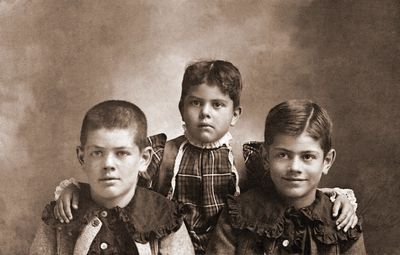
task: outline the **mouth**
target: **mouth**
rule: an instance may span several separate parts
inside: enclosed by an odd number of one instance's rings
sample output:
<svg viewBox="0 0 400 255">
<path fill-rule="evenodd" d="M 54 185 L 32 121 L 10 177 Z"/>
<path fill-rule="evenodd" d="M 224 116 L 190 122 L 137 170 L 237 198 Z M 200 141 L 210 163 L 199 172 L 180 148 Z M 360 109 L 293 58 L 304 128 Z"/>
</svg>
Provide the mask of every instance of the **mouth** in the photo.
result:
<svg viewBox="0 0 400 255">
<path fill-rule="evenodd" d="M 307 179 L 300 178 L 290 177 L 282 177 L 282 179 L 286 180 L 284 181 L 293 182 L 300 182 L 307 181 Z"/>
<path fill-rule="evenodd" d="M 213 128 L 213 126 L 209 124 L 205 123 L 202 123 L 197 126 L 200 128 Z"/>
<path fill-rule="evenodd" d="M 103 177 L 105 178 L 100 178 L 99 181 L 102 182 L 112 182 L 120 180 L 120 178 L 112 177 Z"/>
</svg>

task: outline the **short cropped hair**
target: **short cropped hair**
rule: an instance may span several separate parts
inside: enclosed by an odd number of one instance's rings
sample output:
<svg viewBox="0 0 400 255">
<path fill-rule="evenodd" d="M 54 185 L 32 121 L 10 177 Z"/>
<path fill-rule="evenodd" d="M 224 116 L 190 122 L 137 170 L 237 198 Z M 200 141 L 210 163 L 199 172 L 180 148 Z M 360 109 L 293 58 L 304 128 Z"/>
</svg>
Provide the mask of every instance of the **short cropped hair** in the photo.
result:
<svg viewBox="0 0 400 255">
<path fill-rule="evenodd" d="M 326 110 L 321 107 L 317 104 L 309 100 L 290 100 L 280 103 L 271 109 L 266 119 L 264 137 L 266 145 L 271 145 L 275 136 L 279 134 L 286 134 L 296 136 L 301 135 L 304 131 L 313 138 L 319 141 L 325 156 L 332 147 L 331 134 L 332 136 L 332 122 Z"/>
<path fill-rule="evenodd" d="M 232 100 L 235 108 L 240 106 L 240 98 L 242 87 L 242 80 L 241 75 L 237 67 L 236 67 L 231 63 L 226 61 L 220 60 L 208 60 L 206 61 L 201 61 L 195 62 L 189 65 L 186 69 L 183 78 L 181 95 L 179 105 L 179 109 L 182 115 L 183 110 L 184 100 L 188 93 L 191 87 L 196 86 L 203 84 L 218 86 L 224 94 L 228 94 Z"/>
<path fill-rule="evenodd" d="M 134 142 L 139 148 L 141 150 L 147 146 L 147 123 L 145 115 L 139 107 L 130 102 L 119 100 L 108 100 L 100 103 L 92 107 L 86 114 L 83 120 L 80 137 L 81 146 L 86 145 L 88 134 L 89 132 L 103 128 L 110 129 L 130 129 L 134 134 Z"/>
</svg>

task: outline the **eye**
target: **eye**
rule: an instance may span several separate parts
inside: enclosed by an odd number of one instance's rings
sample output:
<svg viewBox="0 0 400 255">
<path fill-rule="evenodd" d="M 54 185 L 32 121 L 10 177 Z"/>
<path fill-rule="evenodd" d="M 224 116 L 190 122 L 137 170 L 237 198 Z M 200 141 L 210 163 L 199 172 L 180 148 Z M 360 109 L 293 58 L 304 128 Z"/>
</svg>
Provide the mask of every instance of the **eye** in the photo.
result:
<svg viewBox="0 0 400 255">
<path fill-rule="evenodd" d="M 101 157 L 103 155 L 102 151 L 98 150 L 97 150 L 90 152 L 90 156 L 95 157 Z"/>
<path fill-rule="evenodd" d="M 127 151 L 117 151 L 116 153 L 118 157 L 125 157 L 130 155 L 131 154 Z"/>
<path fill-rule="evenodd" d="M 219 108 L 224 107 L 224 104 L 221 102 L 214 102 L 213 105 L 214 108 Z"/>
<path fill-rule="evenodd" d="M 287 159 L 288 158 L 288 154 L 284 152 L 278 152 L 276 155 L 277 158 L 280 159 Z"/>
<path fill-rule="evenodd" d="M 316 158 L 315 155 L 311 154 L 305 154 L 302 156 L 304 161 L 310 161 L 315 159 Z"/>
<path fill-rule="evenodd" d="M 190 103 L 191 105 L 197 107 L 201 105 L 201 102 L 198 100 L 192 100 Z"/>
</svg>

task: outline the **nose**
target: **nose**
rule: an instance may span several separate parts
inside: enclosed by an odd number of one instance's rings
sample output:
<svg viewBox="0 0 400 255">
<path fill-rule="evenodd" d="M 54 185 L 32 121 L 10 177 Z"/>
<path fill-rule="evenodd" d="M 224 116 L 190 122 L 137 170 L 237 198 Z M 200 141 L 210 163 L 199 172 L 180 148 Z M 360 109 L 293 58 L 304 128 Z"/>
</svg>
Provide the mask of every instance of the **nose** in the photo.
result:
<svg viewBox="0 0 400 255">
<path fill-rule="evenodd" d="M 104 165 L 104 170 L 115 170 L 115 158 L 113 154 L 112 153 L 108 153 L 105 158 Z"/>
<path fill-rule="evenodd" d="M 296 156 L 292 159 L 290 167 L 290 171 L 296 172 L 300 173 L 301 171 L 301 162 L 300 158 Z"/>
<path fill-rule="evenodd" d="M 201 108 L 200 114 L 200 118 L 202 119 L 205 118 L 209 118 L 210 116 L 210 111 L 211 109 L 209 104 L 204 104 Z"/>
</svg>

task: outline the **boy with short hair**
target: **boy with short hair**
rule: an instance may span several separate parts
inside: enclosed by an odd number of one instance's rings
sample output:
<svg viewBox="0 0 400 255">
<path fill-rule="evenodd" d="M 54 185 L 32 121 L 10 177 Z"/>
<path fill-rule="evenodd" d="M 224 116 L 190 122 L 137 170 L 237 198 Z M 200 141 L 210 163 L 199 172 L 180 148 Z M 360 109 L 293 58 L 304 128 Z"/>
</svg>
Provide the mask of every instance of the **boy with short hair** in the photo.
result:
<svg viewBox="0 0 400 255">
<path fill-rule="evenodd" d="M 165 137 L 152 137 L 153 147 L 161 148 L 153 159 L 158 164 L 152 164 L 143 175 L 148 179 L 149 183 L 148 187 L 168 197 L 184 204 L 190 209 L 185 217 L 185 222 L 197 254 L 204 254 L 211 234 L 217 222 L 220 213 L 226 202 L 226 195 L 240 194 L 239 183 L 239 175 L 234 163 L 234 156 L 230 142 L 232 137 L 229 131 L 231 126 L 235 125 L 241 114 L 240 98 L 242 89 L 242 79 L 238 68 L 228 61 L 218 60 L 196 61 L 187 67 L 184 73 L 179 108 L 184 125 L 184 135 L 180 136 L 165 143 Z M 67 188 L 65 193 L 61 195 L 59 210 L 58 214 L 68 222 L 68 217 L 64 214 L 69 214 L 71 197 L 76 204 L 76 196 L 72 196 L 72 192 Z M 350 212 L 347 218 L 351 217 L 353 208 L 348 201 L 344 197 L 344 201 L 349 204 L 342 205 L 342 214 Z"/>
<path fill-rule="evenodd" d="M 264 187 L 260 187 L 249 191 L 238 197 L 229 197 L 226 208 L 222 213 L 215 231 L 207 250 L 207 254 L 312 254 L 366 254 L 360 222 L 356 227 L 346 232 L 337 230 L 335 218 L 331 216 L 332 204 L 329 198 L 317 189 L 322 174 L 327 174 L 335 159 L 336 153 L 331 144 L 332 123 L 326 111 L 315 103 L 307 100 L 291 100 L 275 106 L 268 114 L 265 125 L 264 162 L 268 168 Z"/>
<path fill-rule="evenodd" d="M 144 113 L 134 104 L 125 101 L 109 100 L 96 105 L 87 112 L 83 121 L 80 139 L 81 144 L 77 148 L 78 159 L 88 179 L 89 185 L 81 186 L 81 206 L 74 214 L 74 218 L 69 225 L 61 225 L 53 215 L 54 202 L 46 206 L 42 216 L 43 222 L 40 226 L 30 250 L 30 254 L 145 254 L 194 254 L 193 248 L 181 214 L 175 204 L 159 194 L 144 188 L 137 187 L 138 173 L 147 169 L 152 157 L 151 148 L 147 144 L 147 125 Z"/>
</svg>

